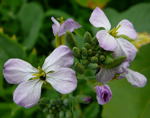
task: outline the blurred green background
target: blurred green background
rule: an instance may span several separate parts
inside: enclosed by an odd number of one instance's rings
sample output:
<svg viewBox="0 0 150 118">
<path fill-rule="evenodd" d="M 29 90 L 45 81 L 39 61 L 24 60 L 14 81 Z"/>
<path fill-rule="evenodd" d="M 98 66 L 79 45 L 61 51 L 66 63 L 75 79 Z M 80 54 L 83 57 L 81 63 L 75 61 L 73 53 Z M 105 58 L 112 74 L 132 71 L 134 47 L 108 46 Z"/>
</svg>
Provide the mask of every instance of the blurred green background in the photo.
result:
<svg viewBox="0 0 150 118">
<path fill-rule="evenodd" d="M 96 31 L 89 22 L 89 18 L 93 8 L 97 6 L 103 8 L 113 26 L 117 24 L 121 19 L 129 19 L 134 25 L 138 33 L 139 32 L 145 32 L 150 33 L 150 0 L 108 0 L 0 0 L 0 118 L 45 118 L 49 117 L 36 106 L 30 109 L 27 109 L 20 107 L 13 102 L 12 97 L 13 92 L 16 86 L 14 85 L 9 85 L 4 79 L 2 73 L 3 65 L 6 60 L 10 58 L 20 58 L 28 61 L 36 67 L 42 64 L 45 57 L 55 48 L 53 44 L 54 38 L 51 27 L 52 23 L 50 18 L 51 16 L 58 17 L 63 17 L 66 19 L 70 17 L 73 18 L 82 25 L 82 30 L 80 31 L 80 35 L 83 35 L 84 31 L 88 30 L 94 34 Z M 103 109 L 98 105 L 95 99 L 95 94 L 88 85 L 84 85 L 84 81 L 80 81 L 83 85 L 78 87 L 76 91 L 81 91 L 85 94 L 92 96 L 94 100 L 91 103 L 84 105 L 79 109 L 78 105 L 74 110 L 75 118 L 150 118 L 150 85 L 149 81 L 150 75 L 150 44 L 147 44 L 139 49 L 137 56 L 135 60 L 132 64 L 133 69 L 142 73 L 148 78 L 148 82 L 145 88 L 136 88 L 132 86 L 124 79 L 118 81 L 114 81 L 109 84 L 111 87 L 113 93 L 113 97 L 110 103 L 103 106 Z M 48 92 L 48 90 L 41 96 L 49 97 L 60 96 L 51 89 Z M 148 34 L 148 40 L 150 40 L 150 36 Z"/>
</svg>

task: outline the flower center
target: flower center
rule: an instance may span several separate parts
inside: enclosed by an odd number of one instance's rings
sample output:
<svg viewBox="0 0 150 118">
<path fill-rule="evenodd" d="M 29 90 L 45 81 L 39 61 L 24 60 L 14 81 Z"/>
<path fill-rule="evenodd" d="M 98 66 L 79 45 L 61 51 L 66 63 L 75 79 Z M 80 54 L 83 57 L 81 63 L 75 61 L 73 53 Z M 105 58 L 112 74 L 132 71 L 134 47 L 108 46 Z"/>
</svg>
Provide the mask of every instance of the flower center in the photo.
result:
<svg viewBox="0 0 150 118">
<path fill-rule="evenodd" d="M 116 27 L 109 31 L 109 35 L 110 34 L 115 37 L 116 37 L 118 32 L 117 31 L 120 27 L 120 25 Z"/>
<path fill-rule="evenodd" d="M 46 74 L 39 66 L 38 68 L 39 72 L 32 75 L 35 76 L 33 79 L 39 79 L 44 81 L 45 79 L 46 81 Z"/>
<path fill-rule="evenodd" d="M 103 96 L 104 101 L 107 101 L 108 95 L 106 91 Z"/>
</svg>

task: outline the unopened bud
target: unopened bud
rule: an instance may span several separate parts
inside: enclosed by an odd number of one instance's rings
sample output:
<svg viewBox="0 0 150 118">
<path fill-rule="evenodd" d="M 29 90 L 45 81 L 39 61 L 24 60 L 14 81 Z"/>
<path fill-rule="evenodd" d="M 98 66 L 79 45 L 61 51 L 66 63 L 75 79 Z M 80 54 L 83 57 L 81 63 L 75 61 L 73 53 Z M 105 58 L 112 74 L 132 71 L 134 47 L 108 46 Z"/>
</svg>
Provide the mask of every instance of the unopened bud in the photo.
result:
<svg viewBox="0 0 150 118">
<path fill-rule="evenodd" d="M 90 33 L 88 32 L 87 31 L 84 35 L 84 40 L 89 43 L 93 42 L 92 41 L 92 37 Z"/>
<path fill-rule="evenodd" d="M 98 58 L 96 56 L 92 56 L 94 57 L 91 57 L 91 62 L 93 63 L 97 63 L 98 62 Z"/>
<path fill-rule="evenodd" d="M 91 64 L 88 66 L 92 69 L 98 69 L 99 68 L 98 64 L 94 63 L 92 64 Z"/>
<path fill-rule="evenodd" d="M 76 63 L 75 66 L 75 70 L 81 74 L 84 73 L 84 66 L 82 64 L 78 63 Z"/>
<path fill-rule="evenodd" d="M 71 32 L 67 32 L 65 35 L 65 39 L 67 44 L 71 49 L 76 46 L 75 40 L 73 34 Z"/>
<path fill-rule="evenodd" d="M 104 55 L 100 55 L 99 59 L 102 63 L 105 59 L 105 56 Z"/>
<path fill-rule="evenodd" d="M 82 54 L 83 56 L 87 56 L 87 49 L 83 47 L 82 50 L 81 48 Z"/>
<path fill-rule="evenodd" d="M 80 53 L 80 49 L 76 47 L 75 48 L 74 46 L 73 51 L 74 56 L 79 58 L 81 56 Z"/>
<path fill-rule="evenodd" d="M 91 102 L 92 102 L 92 97 L 90 96 L 85 97 L 83 98 L 83 102 L 87 104 Z"/>
<path fill-rule="evenodd" d="M 89 43 L 85 43 L 85 48 L 90 49 L 88 48 L 92 48 L 91 47 Z"/>
<path fill-rule="evenodd" d="M 87 60 L 83 60 L 82 63 L 84 65 L 88 65 L 89 63 L 89 61 Z"/>
<path fill-rule="evenodd" d="M 88 55 L 92 55 L 92 49 L 89 49 L 88 51 Z"/>
</svg>

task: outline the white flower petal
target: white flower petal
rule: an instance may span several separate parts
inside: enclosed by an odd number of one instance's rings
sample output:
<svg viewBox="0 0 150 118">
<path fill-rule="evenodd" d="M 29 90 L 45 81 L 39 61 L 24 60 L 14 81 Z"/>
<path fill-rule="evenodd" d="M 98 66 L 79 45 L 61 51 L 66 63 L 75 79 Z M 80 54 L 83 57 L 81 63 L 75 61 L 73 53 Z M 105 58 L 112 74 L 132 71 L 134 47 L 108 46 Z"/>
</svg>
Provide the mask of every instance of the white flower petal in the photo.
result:
<svg viewBox="0 0 150 118">
<path fill-rule="evenodd" d="M 98 40 L 100 47 L 104 49 L 105 50 L 110 51 L 114 51 L 117 46 L 117 43 L 114 37 L 109 34 L 106 30 L 100 30 L 102 31 L 98 31 L 96 35 L 96 37 Z"/>
<path fill-rule="evenodd" d="M 124 56 L 128 59 L 125 60 L 130 62 L 133 61 L 136 55 L 137 50 L 135 46 L 128 41 L 122 38 L 121 38 L 117 39 L 117 41 L 118 45 L 114 52 L 114 55 L 115 57 Z"/>
<path fill-rule="evenodd" d="M 56 35 L 59 33 L 60 27 L 60 23 L 53 17 L 51 17 L 51 21 L 52 20 L 54 24 L 52 26 L 53 34 Z"/>
<path fill-rule="evenodd" d="M 74 89 L 75 91 L 75 89 L 77 85 L 77 81 L 75 73 L 72 69 L 68 68 L 61 68 L 57 71 L 52 73 L 47 74 L 47 78 L 46 81 L 50 83 L 53 87 L 55 89 L 59 92 L 63 94 L 66 94 L 72 92 Z"/>
<path fill-rule="evenodd" d="M 116 72 L 119 74 L 123 74 L 121 73 L 127 72 L 128 67 L 130 66 L 128 61 L 126 61 L 124 62 L 117 67 L 116 68 Z"/>
<path fill-rule="evenodd" d="M 46 58 L 42 68 L 45 72 L 53 71 L 59 69 L 61 67 L 70 67 L 73 63 L 73 55 L 71 50 L 66 46 L 62 45 L 63 46 L 60 46 L 57 48 Z"/>
<path fill-rule="evenodd" d="M 96 78 L 98 81 L 104 84 L 113 79 L 113 78 L 116 73 L 116 69 L 109 69 L 101 68 L 99 72 L 97 73 Z"/>
<path fill-rule="evenodd" d="M 117 33 L 118 37 L 120 35 L 125 35 L 132 39 L 136 39 L 137 38 L 137 34 L 134 28 L 132 23 L 129 21 L 125 19 L 126 20 L 122 20 L 118 25 L 119 26 L 120 24 L 120 28 L 117 30 L 118 34 Z"/>
<path fill-rule="evenodd" d="M 101 9 L 97 7 L 98 8 L 95 8 L 91 15 L 89 20 L 92 25 L 96 27 L 103 27 L 107 30 L 110 30 L 111 26 L 109 21 L 107 17 Z"/>
<path fill-rule="evenodd" d="M 128 82 L 129 82 L 133 85 L 139 87 L 144 87 L 146 84 L 147 80 L 145 76 L 141 74 L 130 69 L 128 69 L 128 73 L 126 74 L 125 75 L 126 79 L 127 77 Z"/>
<path fill-rule="evenodd" d="M 13 97 L 14 102 L 19 105 L 24 107 L 27 108 L 31 107 L 38 103 L 39 100 L 41 95 L 41 87 L 43 83 L 43 82 L 37 79 L 35 80 L 30 80 L 26 82 L 24 82 L 18 85 L 18 86 L 14 92 Z"/>
<path fill-rule="evenodd" d="M 17 84 L 22 82 L 28 80 L 33 77 L 32 73 L 33 74 L 37 72 L 38 72 L 38 70 L 32 66 L 32 65 L 27 62 L 20 59 L 17 59 L 13 58 L 15 59 L 10 59 L 4 64 L 4 68 L 3 73 L 5 78 L 7 82 L 13 84 Z"/>
<path fill-rule="evenodd" d="M 61 36 L 64 35 L 67 31 L 72 32 L 76 29 L 80 28 L 82 26 L 80 24 L 76 22 L 72 19 L 70 18 L 71 19 L 67 19 L 62 25 L 61 23 L 59 34 L 57 35 Z"/>
</svg>

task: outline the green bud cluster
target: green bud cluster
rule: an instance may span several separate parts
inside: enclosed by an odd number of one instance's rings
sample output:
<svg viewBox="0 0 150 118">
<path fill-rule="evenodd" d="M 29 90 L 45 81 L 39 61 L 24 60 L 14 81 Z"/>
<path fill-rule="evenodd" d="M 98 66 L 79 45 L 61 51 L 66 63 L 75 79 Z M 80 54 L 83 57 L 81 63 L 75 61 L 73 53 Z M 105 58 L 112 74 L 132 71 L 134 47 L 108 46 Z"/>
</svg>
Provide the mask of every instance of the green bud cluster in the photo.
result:
<svg viewBox="0 0 150 118">
<path fill-rule="evenodd" d="M 105 54 L 104 54 L 102 49 L 99 46 L 97 39 L 93 38 L 89 32 L 86 32 L 84 35 L 83 40 L 84 38 L 84 46 L 80 48 L 79 47 L 75 47 L 73 48 L 73 52 L 74 56 L 78 59 L 79 62 L 76 62 L 75 65 L 75 70 L 81 74 L 83 73 L 86 67 L 90 65 L 90 68 L 91 67 L 95 67 L 95 69 L 98 68 L 98 65 L 103 62 L 105 61 Z M 91 64 L 92 64 L 94 65 L 91 66 Z"/>
<path fill-rule="evenodd" d="M 69 103 L 67 99 L 62 100 L 60 99 L 54 99 L 56 100 L 53 99 L 51 100 L 44 98 L 40 100 L 39 104 L 40 108 L 45 114 L 50 114 L 48 115 L 52 116 L 56 118 L 60 118 L 61 115 L 65 115 L 63 114 L 70 108 Z"/>
<path fill-rule="evenodd" d="M 73 53 L 76 58 L 78 61 L 77 63 L 76 61 L 74 68 L 75 66 L 75 70 L 81 74 L 84 73 L 85 68 L 90 67 L 92 67 L 94 69 L 99 69 L 101 67 L 109 68 L 113 68 L 121 64 L 125 59 L 125 57 L 114 58 L 111 51 L 106 51 L 101 48 L 100 47 L 98 42 L 96 38 L 95 37 L 93 38 L 89 32 L 86 32 L 84 35 L 83 40 L 84 38 L 84 46 L 80 48 L 78 47 L 73 47 Z"/>
</svg>

